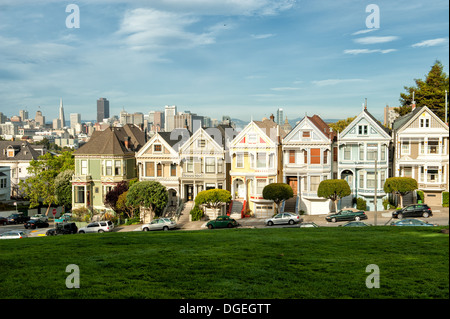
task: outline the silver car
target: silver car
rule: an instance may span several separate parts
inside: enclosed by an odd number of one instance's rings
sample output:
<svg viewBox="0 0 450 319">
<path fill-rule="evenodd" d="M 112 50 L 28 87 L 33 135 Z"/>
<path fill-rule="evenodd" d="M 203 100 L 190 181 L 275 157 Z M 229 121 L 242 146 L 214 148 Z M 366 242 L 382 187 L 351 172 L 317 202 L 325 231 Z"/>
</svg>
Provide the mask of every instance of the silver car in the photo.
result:
<svg viewBox="0 0 450 319">
<path fill-rule="evenodd" d="M 149 223 L 145 224 L 141 226 L 142 231 L 161 230 L 167 230 L 176 228 L 176 222 L 169 218 L 160 218 L 154 220 Z"/>
<path fill-rule="evenodd" d="M 28 237 L 26 233 L 23 231 L 9 231 L 0 235 L 0 239 L 9 239 L 22 238 L 26 238 Z"/>
<path fill-rule="evenodd" d="M 110 221 L 101 221 L 97 222 L 93 222 L 84 227 L 80 228 L 78 232 L 79 233 L 98 233 L 109 232 L 113 230 L 114 228 L 114 224 Z"/>
<path fill-rule="evenodd" d="M 279 213 L 273 217 L 265 220 L 266 225 L 271 226 L 275 224 L 288 224 L 292 225 L 301 222 L 302 220 L 299 215 L 297 215 L 290 213 Z"/>
</svg>

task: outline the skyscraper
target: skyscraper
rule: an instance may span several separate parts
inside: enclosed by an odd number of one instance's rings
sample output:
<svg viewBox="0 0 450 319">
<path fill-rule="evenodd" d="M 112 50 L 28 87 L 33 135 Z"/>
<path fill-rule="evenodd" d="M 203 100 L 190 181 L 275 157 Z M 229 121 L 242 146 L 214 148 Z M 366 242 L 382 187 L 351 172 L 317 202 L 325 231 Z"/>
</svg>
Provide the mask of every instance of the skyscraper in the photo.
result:
<svg viewBox="0 0 450 319">
<path fill-rule="evenodd" d="M 36 112 L 35 119 L 35 123 L 39 126 L 44 126 L 45 124 L 45 116 L 43 116 L 41 111 L 39 110 L 37 111 Z"/>
<path fill-rule="evenodd" d="M 104 117 L 105 118 L 109 118 L 109 101 L 105 98 L 101 98 L 97 100 L 97 122 L 99 123 L 103 122 Z"/>
<path fill-rule="evenodd" d="M 284 113 L 282 108 L 278 108 L 277 111 L 276 123 L 281 126 L 282 125 L 284 124 L 283 121 L 284 114 L 282 113 Z"/>
<path fill-rule="evenodd" d="M 62 98 L 60 100 L 59 117 L 61 128 L 65 127 L 65 121 L 63 105 Z"/>
<path fill-rule="evenodd" d="M 77 124 L 81 124 L 81 114 L 79 113 L 71 113 L 70 116 L 70 127 L 75 129 Z"/>
<path fill-rule="evenodd" d="M 177 113 L 177 107 L 175 106 L 165 106 L 165 111 L 164 115 L 165 121 L 164 125 L 166 133 L 167 132 L 171 132 L 175 127 L 175 116 Z"/>
</svg>

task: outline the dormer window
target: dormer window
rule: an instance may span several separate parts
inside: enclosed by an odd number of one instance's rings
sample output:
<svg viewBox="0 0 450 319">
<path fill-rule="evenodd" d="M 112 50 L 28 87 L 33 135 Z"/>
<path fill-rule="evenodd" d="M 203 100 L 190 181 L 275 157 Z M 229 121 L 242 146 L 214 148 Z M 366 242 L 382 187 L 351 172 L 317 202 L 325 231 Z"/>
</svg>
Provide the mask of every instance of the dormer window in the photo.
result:
<svg viewBox="0 0 450 319">
<path fill-rule="evenodd" d="M 309 131 L 303 131 L 302 133 L 302 137 L 305 138 L 310 138 L 311 136 L 311 132 Z"/>
<path fill-rule="evenodd" d="M 154 152 L 162 152 L 162 145 L 160 144 L 155 144 L 154 147 Z"/>
<path fill-rule="evenodd" d="M 14 157 L 15 155 L 15 150 L 13 149 L 8 149 L 7 152 L 7 157 Z"/>
<path fill-rule="evenodd" d="M 359 125 L 358 128 L 358 134 L 361 135 L 367 135 L 368 133 L 368 126 L 366 125 Z"/>
</svg>

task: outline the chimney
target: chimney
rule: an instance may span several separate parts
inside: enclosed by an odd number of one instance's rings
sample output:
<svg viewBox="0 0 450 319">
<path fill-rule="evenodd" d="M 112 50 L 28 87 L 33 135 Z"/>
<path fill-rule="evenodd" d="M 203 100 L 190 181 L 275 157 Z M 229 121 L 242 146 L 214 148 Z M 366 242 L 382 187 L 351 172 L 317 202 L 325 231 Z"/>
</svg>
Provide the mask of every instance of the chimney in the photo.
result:
<svg viewBox="0 0 450 319">
<path fill-rule="evenodd" d="M 276 122 L 274 121 L 275 119 L 275 118 L 273 114 L 271 114 L 270 119 L 271 121 Z"/>
<path fill-rule="evenodd" d="M 412 106 L 411 104 L 412 112 L 416 107 L 415 96 L 415 92 L 413 90 Z"/>
<path fill-rule="evenodd" d="M 364 110 L 367 110 L 367 98 L 365 98 Z"/>
<path fill-rule="evenodd" d="M 124 144 L 126 149 L 129 150 L 130 148 L 130 138 L 128 135 L 126 138 L 125 136 Z"/>
</svg>

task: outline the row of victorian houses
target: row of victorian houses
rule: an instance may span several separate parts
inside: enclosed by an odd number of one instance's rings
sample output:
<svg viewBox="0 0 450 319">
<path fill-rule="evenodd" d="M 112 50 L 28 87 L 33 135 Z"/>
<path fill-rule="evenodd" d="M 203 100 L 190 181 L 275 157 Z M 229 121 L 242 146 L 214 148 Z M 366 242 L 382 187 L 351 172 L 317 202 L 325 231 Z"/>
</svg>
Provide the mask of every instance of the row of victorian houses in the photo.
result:
<svg viewBox="0 0 450 319">
<path fill-rule="evenodd" d="M 309 214 L 327 214 L 333 207 L 329 200 L 317 197 L 317 190 L 321 181 L 328 179 L 345 179 L 349 184 L 353 194 L 341 200 L 340 207 L 352 206 L 357 198 L 365 199 L 369 210 L 383 210 L 382 200 L 388 195 L 383 192 L 384 181 L 391 176 L 408 176 L 416 179 L 425 196 L 425 202 L 431 205 L 442 205 L 442 192 L 448 191 L 449 147 L 449 127 L 425 106 L 416 108 L 410 113 L 395 120 L 392 130 L 385 127 L 370 114 L 366 108 L 340 133 L 335 132 L 318 116 L 305 116 L 291 131 L 286 132 L 271 119 L 252 121 L 239 132 L 227 125 L 211 128 L 200 128 L 194 132 L 183 129 L 166 132 L 159 132 L 149 138 L 135 126 L 113 127 L 94 134 L 89 142 L 74 152 L 75 158 L 75 174 L 72 181 L 73 189 L 73 208 L 86 207 L 105 210 L 103 199 L 106 193 L 120 181 L 137 178 L 141 181 L 156 180 L 166 186 L 169 193 L 169 205 L 177 206 L 180 200 L 192 201 L 200 191 L 215 188 L 226 189 L 231 192 L 233 201 L 228 209 L 238 217 L 249 210 L 258 218 L 270 216 L 274 213 L 274 203 L 262 198 L 263 187 L 273 182 L 286 183 L 292 187 L 295 197 L 285 203 L 284 210 Z M 377 200 L 374 204 L 375 192 Z"/>
</svg>

